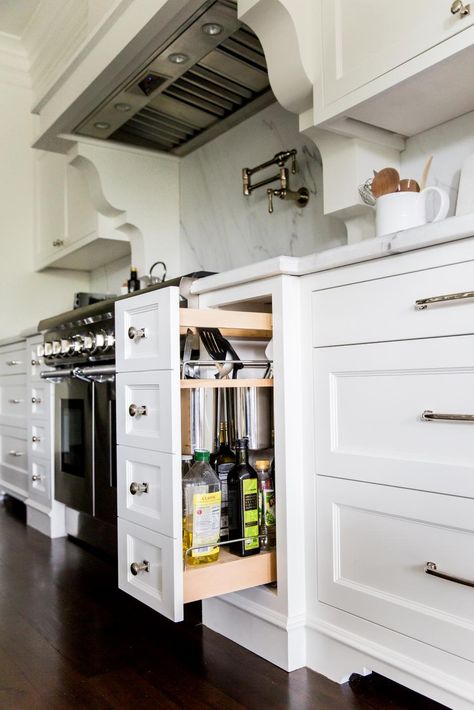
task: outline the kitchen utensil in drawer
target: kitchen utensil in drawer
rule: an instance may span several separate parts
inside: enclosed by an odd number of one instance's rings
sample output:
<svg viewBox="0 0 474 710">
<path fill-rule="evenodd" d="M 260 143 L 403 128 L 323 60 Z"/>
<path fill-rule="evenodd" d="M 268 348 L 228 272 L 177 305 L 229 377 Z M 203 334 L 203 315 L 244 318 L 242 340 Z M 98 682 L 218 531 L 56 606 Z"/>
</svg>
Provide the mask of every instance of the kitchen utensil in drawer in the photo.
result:
<svg viewBox="0 0 474 710">
<path fill-rule="evenodd" d="M 272 446 L 272 388 L 261 387 L 239 387 L 230 391 L 232 428 L 236 439 L 247 438 L 249 442 L 249 449 L 263 449 Z"/>
<path fill-rule="evenodd" d="M 218 361 L 222 361 L 228 359 L 228 354 L 231 360 L 236 361 L 241 360 L 228 340 L 223 336 L 218 328 L 197 328 L 200 337 L 207 351 L 212 359 Z M 219 379 L 225 376 L 232 370 L 234 380 L 237 376 L 237 370 L 244 368 L 241 362 L 234 362 L 233 366 L 224 365 L 218 375 Z"/>
</svg>

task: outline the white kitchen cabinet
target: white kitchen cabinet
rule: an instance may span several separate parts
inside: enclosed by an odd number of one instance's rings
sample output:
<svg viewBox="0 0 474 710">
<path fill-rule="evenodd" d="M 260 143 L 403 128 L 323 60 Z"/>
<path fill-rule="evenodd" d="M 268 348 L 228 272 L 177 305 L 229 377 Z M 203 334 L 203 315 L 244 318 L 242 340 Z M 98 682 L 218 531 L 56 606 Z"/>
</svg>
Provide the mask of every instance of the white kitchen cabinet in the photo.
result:
<svg viewBox="0 0 474 710">
<path fill-rule="evenodd" d="M 27 486 L 28 496 L 26 500 L 27 512 L 27 524 L 51 538 L 65 536 L 65 506 L 54 499 L 54 385 L 40 378 L 40 372 L 49 368 L 44 365 L 43 358 L 37 355 L 37 346 L 44 341 L 42 335 L 36 335 L 27 339 L 27 376 L 26 380 L 27 424 L 27 440 L 28 468 Z"/>
<path fill-rule="evenodd" d="M 124 235 L 116 234 L 112 237 L 104 230 L 100 215 L 93 202 L 85 176 L 72 161 L 72 156 L 47 152 L 39 152 L 35 157 L 36 221 L 36 269 L 55 268 L 91 270 L 130 253 L 129 239 Z"/>
<path fill-rule="evenodd" d="M 380 0 L 321 0 L 324 80 L 324 96 L 328 104 L 359 88 L 455 35 L 471 27 L 474 20 L 473 13 L 460 18 L 459 14 L 454 15 L 450 12 L 451 0 L 420 0 L 414 3 L 409 0 L 400 0 L 395 3 L 380 2 Z"/>
<path fill-rule="evenodd" d="M 21 500 L 26 499 L 28 488 L 28 455 L 27 436 L 26 369 L 27 371 L 25 341 L 20 338 L 18 342 L 0 347 L 0 489 Z"/>
<path fill-rule="evenodd" d="M 183 603 L 268 583 L 275 580 L 275 551 L 241 559 L 222 550 L 219 562 L 195 570 L 183 567 L 182 532 L 181 453 L 182 448 L 180 390 L 187 391 L 191 387 L 241 386 L 245 380 L 180 380 L 180 334 L 198 326 L 216 325 L 216 311 L 198 311 L 179 308 L 179 290 L 173 287 L 120 300 L 116 305 L 117 363 L 117 388 L 118 544 L 119 587 L 170 619 L 177 621 L 183 619 Z M 218 314 L 218 320 L 225 333 L 227 328 L 238 334 L 245 333 L 246 328 L 269 337 L 271 333 L 271 316 L 267 314 L 243 314 L 234 311 Z M 131 483 L 138 484 L 142 489 L 132 493 Z M 264 385 L 273 385 L 268 379 Z"/>
<path fill-rule="evenodd" d="M 466 659 L 474 662 L 474 607 L 472 603 L 473 588 L 462 582 L 474 583 L 474 502 L 472 498 L 461 498 L 351 481 L 345 481 L 319 476 L 317 486 L 318 510 L 318 538 L 325 541 L 318 549 L 318 594 L 320 601 Z M 431 562 L 435 564 L 439 573 L 454 577 L 449 580 L 426 574 L 426 565 Z"/>
</svg>

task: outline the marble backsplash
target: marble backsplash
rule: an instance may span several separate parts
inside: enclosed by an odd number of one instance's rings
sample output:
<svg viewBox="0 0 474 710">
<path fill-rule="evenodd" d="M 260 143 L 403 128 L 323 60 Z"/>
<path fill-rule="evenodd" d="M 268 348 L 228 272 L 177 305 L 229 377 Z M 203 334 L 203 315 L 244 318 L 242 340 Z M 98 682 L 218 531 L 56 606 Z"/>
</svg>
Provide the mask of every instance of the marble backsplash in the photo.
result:
<svg viewBox="0 0 474 710">
<path fill-rule="evenodd" d="M 345 227 L 341 221 L 323 215 L 322 175 L 321 158 L 314 144 L 299 133 L 297 116 L 286 111 L 276 103 L 230 130 L 182 159 L 180 167 L 181 261 L 183 273 L 196 269 L 222 271 L 279 255 L 302 256 L 346 243 Z M 298 150 L 299 173 L 290 176 L 290 186 L 293 190 L 306 185 L 311 195 L 306 207 L 298 208 L 294 202 L 274 199 L 274 214 L 268 214 L 266 186 L 257 190 L 249 197 L 243 196 L 241 173 L 242 167 L 253 167 L 269 159 L 279 151 L 293 148 Z M 275 166 L 253 177 L 257 181 L 278 172 Z M 272 187 L 280 186 L 275 182 Z"/>
<path fill-rule="evenodd" d="M 470 112 L 450 121 L 418 134 L 408 139 L 405 150 L 401 155 L 401 169 L 402 177 L 414 178 L 419 180 L 426 158 L 432 154 L 433 158 L 427 184 L 443 188 L 448 192 L 450 199 L 450 209 L 448 217 L 455 213 L 460 174 L 463 162 L 470 154 L 474 153 L 474 112 Z"/>
</svg>

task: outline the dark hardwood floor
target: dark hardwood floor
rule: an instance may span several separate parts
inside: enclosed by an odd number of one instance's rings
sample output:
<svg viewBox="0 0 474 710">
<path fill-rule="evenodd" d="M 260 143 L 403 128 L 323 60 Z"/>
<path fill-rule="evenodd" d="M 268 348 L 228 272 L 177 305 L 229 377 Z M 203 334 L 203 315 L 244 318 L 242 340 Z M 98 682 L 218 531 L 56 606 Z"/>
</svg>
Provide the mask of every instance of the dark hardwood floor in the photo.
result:
<svg viewBox="0 0 474 710">
<path fill-rule="evenodd" d="M 360 710 L 404 709 L 439 710 L 441 706 L 376 675 L 366 677 L 354 676 L 349 683 L 340 686 L 305 668 L 288 674 L 199 624 L 199 605 L 187 609 L 187 620 L 180 624 L 170 623 L 117 589 L 115 563 L 65 539 L 51 541 L 25 525 L 23 507 L 7 497 L 0 505 L 0 709 L 31 710 L 127 708 L 141 709 L 212 708 L 219 710 L 235 710 L 245 708 Z"/>
</svg>

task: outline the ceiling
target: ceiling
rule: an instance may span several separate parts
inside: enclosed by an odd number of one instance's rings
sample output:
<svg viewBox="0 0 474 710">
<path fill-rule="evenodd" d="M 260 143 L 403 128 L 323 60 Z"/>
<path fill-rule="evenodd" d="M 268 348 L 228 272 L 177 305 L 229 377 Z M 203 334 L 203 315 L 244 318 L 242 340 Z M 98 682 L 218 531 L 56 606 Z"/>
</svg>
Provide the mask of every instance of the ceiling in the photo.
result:
<svg viewBox="0 0 474 710">
<path fill-rule="evenodd" d="M 21 37 L 30 19 L 33 15 L 41 0 L 0 0 L 0 32 L 9 34 Z"/>
</svg>

